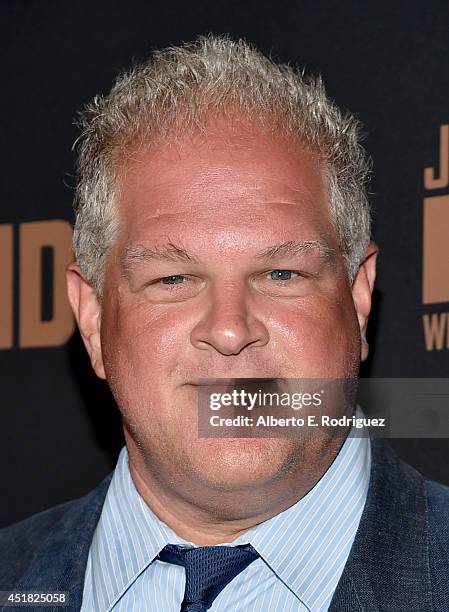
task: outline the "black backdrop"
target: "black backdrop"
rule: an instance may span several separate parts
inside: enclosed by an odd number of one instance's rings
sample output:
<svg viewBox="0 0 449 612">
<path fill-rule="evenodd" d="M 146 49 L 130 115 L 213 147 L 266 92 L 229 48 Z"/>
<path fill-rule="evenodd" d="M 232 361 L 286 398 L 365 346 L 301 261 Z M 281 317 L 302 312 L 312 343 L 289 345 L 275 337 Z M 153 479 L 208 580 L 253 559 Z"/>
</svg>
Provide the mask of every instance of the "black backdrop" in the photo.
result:
<svg viewBox="0 0 449 612">
<path fill-rule="evenodd" d="M 448 147 L 443 126 L 449 124 L 449 4 L 437 1 L 408 3 L 300 0 L 286 3 L 269 1 L 115 2 L 8 1 L 0 5 L 1 84 L 0 287 L 1 456 L 2 494 L 0 525 L 14 522 L 34 512 L 88 492 L 112 468 L 122 443 L 118 413 L 104 384 L 94 379 L 77 335 L 71 336 L 65 303 L 61 305 L 63 245 L 54 243 L 54 220 L 70 221 L 73 178 L 72 144 L 77 134 L 73 121 L 77 110 L 96 93 L 107 91 L 116 72 L 129 65 L 131 59 L 144 59 L 152 48 L 178 43 L 210 31 L 244 37 L 278 60 L 294 62 L 323 75 L 330 95 L 337 103 L 354 111 L 366 126 L 366 145 L 373 158 L 375 175 L 370 188 L 374 212 L 374 235 L 380 247 L 379 273 L 370 332 L 372 354 L 362 373 L 380 377 L 445 377 L 449 375 L 449 253 L 441 232 L 446 230 L 449 244 L 449 202 L 443 197 L 428 232 L 439 231 L 439 252 L 433 249 L 431 237 L 423 249 L 424 199 L 449 194 L 445 171 Z M 428 476 L 449 484 L 449 440 L 401 439 L 392 442 L 402 456 Z M 424 168 L 434 166 L 436 182 L 424 182 Z M 36 308 L 48 328 L 36 321 Z M 59 318 L 50 334 L 51 320 Z"/>
</svg>

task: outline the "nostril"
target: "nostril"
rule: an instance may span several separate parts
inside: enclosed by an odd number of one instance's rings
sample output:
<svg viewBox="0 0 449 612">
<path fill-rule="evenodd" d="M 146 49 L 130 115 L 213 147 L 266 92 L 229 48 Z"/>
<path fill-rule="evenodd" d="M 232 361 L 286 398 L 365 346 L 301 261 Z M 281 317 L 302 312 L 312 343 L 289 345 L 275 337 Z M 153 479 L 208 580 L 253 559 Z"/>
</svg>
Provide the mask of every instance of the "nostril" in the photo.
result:
<svg viewBox="0 0 449 612">
<path fill-rule="evenodd" d="M 239 355 L 246 347 L 262 346 L 268 342 L 268 331 L 264 324 L 250 313 L 245 303 L 234 304 L 235 307 L 231 310 L 229 302 L 223 305 L 218 296 L 211 305 L 207 314 L 194 328 L 191 333 L 191 341 L 194 346 L 201 349 L 212 348 L 224 355 Z"/>
</svg>

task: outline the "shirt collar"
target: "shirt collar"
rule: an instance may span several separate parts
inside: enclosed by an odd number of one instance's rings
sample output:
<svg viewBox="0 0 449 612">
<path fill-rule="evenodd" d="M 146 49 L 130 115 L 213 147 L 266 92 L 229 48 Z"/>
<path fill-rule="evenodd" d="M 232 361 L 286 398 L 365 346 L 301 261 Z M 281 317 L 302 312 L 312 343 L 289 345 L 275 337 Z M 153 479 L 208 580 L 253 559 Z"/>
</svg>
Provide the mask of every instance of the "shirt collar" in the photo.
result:
<svg viewBox="0 0 449 612">
<path fill-rule="evenodd" d="M 102 609 L 109 610 L 135 580 L 138 575 L 150 564 L 167 543 L 186 544 L 185 540 L 181 538 L 155 515 L 143 500 L 136 489 L 129 470 L 127 449 L 125 445 L 121 451 L 105 500 L 100 519 L 93 538 L 90 551 L 91 563 L 91 576 L 93 592 L 102 591 Z M 103 588 L 105 567 L 108 574 L 108 588 Z M 108 546 L 103 545 L 103 538 L 107 538 Z"/>
<path fill-rule="evenodd" d="M 371 455 L 369 437 L 359 434 L 353 427 L 334 461 L 316 485 L 300 500 L 286 510 L 246 532 L 230 544 L 234 546 L 245 543 L 251 543 L 266 563 L 303 603 L 312 609 L 320 592 L 313 591 L 313 580 L 318 570 L 335 571 L 341 558 L 345 562 L 365 504 L 369 481 Z M 180 537 L 156 516 L 143 500 L 136 489 L 129 470 L 127 449 L 122 447 L 90 549 L 92 588 L 104 591 L 103 609 L 109 610 L 121 596 L 167 544 L 194 545 Z M 345 548 L 332 545 L 333 534 L 343 534 Z M 108 589 L 100 588 L 104 581 L 104 568 L 108 568 Z M 102 538 L 107 538 L 109 546 L 103 547 Z M 358 416 L 363 415 L 358 407 Z"/>
<path fill-rule="evenodd" d="M 366 430 L 353 427 L 335 459 L 323 476 L 309 492 L 291 507 L 248 531 L 232 543 L 236 545 L 249 542 L 276 574 L 309 609 L 322 609 L 321 594 L 323 590 L 317 582 L 317 576 L 321 574 L 324 584 L 334 580 L 336 588 L 355 536 L 366 501 L 370 477 L 371 459 L 371 442 Z M 358 406 L 355 417 L 364 417 L 363 413 Z"/>
</svg>

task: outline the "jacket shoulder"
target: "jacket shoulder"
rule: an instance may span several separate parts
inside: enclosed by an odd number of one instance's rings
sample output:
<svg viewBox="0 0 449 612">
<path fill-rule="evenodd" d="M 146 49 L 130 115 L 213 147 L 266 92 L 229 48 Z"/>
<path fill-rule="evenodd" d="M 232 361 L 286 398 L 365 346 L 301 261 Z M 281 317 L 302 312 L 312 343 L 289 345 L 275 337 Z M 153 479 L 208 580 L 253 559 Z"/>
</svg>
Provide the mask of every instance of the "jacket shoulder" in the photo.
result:
<svg viewBox="0 0 449 612">
<path fill-rule="evenodd" d="M 449 550 L 449 487 L 431 480 L 426 480 L 426 484 L 428 504 L 428 511 L 429 529 L 430 535 L 433 540 L 430 544 L 435 544 L 438 539 L 445 547 L 446 551 Z"/>
<path fill-rule="evenodd" d="M 426 480 L 426 484 L 428 495 L 429 501 L 429 505 L 434 511 L 436 510 L 445 514 L 446 518 L 449 518 L 449 486 L 444 485 L 440 483 L 430 480 Z"/>
<path fill-rule="evenodd" d="M 0 588 L 11 588 L 30 568 L 35 566 L 38 573 L 42 571 L 45 564 L 51 562 L 63 564 L 71 550 L 77 550 L 85 538 L 90 538 L 98 520 L 101 508 L 112 476 L 112 472 L 95 489 L 84 496 L 58 505 L 33 515 L 19 522 L 0 529 Z"/>
<path fill-rule="evenodd" d="M 449 564 L 449 487 L 433 481 L 428 480 L 426 483 L 428 506 L 429 548 L 429 564 L 432 586 L 432 592 L 435 610 L 447 610 L 447 594 L 449 591 L 449 574 L 448 570 Z"/>
<path fill-rule="evenodd" d="M 25 519 L 8 526 L 0 529 L 0 558 L 3 564 L 9 558 L 15 557 L 20 555 L 25 556 L 45 541 L 57 524 L 64 520 L 64 516 L 79 509 L 85 500 L 85 496 L 80 498 L 63 503 L 33 515 Z"/>
</svg>

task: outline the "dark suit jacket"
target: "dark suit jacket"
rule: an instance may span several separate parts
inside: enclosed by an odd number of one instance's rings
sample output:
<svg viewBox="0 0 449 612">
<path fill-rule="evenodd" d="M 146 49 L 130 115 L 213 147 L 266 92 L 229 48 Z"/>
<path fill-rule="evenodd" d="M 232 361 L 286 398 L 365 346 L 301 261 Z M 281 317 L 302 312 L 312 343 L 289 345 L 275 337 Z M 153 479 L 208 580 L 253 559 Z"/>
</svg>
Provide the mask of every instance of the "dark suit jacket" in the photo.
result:
<svg viewBox="0 0 449 612">
<path fill-rule="evenodd" d="M 449 612 L 449 488 L 431 481 L 427 481 L 414 469 L 399 459 L 387 442 L 373 438 L 371 474 L 367 500 L 350 554 L 330 607 L 330 612 Z M 67 608 L 46 607 L 41 610 L 80 610 L 84 576 L 90 543 L 97 523 L 112 474 L 110 474 L 88 495 L 38 514 L 0 531 L 0 590 L 69 591 L 71 605 Z"/>
</svg>

